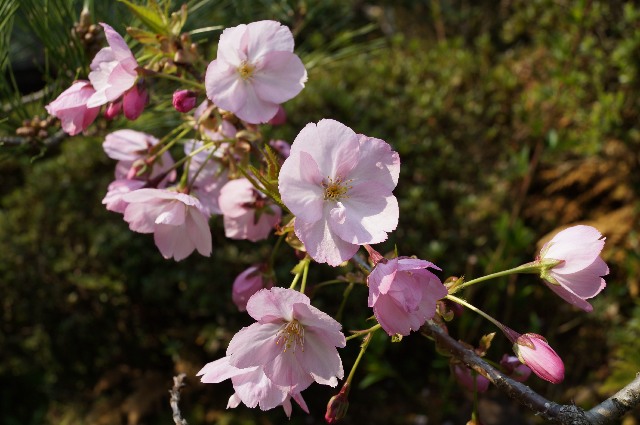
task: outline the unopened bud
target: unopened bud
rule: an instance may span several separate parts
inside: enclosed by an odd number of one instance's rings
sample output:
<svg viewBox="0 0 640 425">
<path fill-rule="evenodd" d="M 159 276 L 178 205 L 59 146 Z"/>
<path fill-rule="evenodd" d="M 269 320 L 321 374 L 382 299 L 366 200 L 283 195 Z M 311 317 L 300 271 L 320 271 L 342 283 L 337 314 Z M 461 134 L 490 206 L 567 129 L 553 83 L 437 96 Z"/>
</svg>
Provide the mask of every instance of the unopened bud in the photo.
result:
<svg viewBox="0 0 640 425">
<path fill-rule="evenodd" d="M 104 113 L 104 117 L 108 120 L 111 120 L 115 118 L 121 113 L 122 109 L 122 102 L 120 101 L 116 101 L 118 102 L 113 102 L 108 104 L 106 108 Z"/>
<path fill-rule="evenodd" d="M 335 423 L 346 415 L 349 405 L 348 399 L 348 395 L 350 388 L 349 384 L 345 384 L 337 395 L 333 396 L 329 401 L 327 405 L 327 410 L 325 415 L 325 419 L 327 423 L 331 424 Z"/>
<path fill-rule="evenodd" d="M 175 109 L 179 112 L 185 113 L 191 111 L 195 106 L 197 101 L 197 97 L 196 93 L 190 90 L 179 90 L 174 92 L 172 102 Z"/>
</svg>

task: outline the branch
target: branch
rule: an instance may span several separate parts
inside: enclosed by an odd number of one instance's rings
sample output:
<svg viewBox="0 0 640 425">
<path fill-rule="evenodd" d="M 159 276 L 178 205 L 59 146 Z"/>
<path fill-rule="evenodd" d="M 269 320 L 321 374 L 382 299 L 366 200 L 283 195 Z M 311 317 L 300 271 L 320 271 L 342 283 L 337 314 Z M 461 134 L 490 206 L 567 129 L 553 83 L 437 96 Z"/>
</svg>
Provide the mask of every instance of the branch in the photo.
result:
<svg viewBox="0 0 640 425">
<path fill-rule="evenodd" d="M 612 423 L 618 420 L 626 413 L 640 404 L 640 374 L 629 384 L 614 395 L 587 412 L 575 405 L 562 405 L 548 400 L 525 385 L 509 378 L 494 368 L 472 351 L 451 337 L 441 328 L 437 324 L 430 320 L 422 328 L 423 334 L 436 340 L 438 346 L 447 351 L 472 369 L 485 376 L 499 389 L 546 420 L 568 425 L 603 425 Z"/>
<path fill-rule="evenodd" d="M 182 418 L 181 413 L 179 407 L 180 396 L 180 392 L 181 388 L 185 386 L 184 380 L 186 376 L 185 372 L 173 377 L 174 384 L 172 389 L 169 390 L 170 396 L 170 404 L 172 409 L 173 415 L 173 419 L 176 425 L 188 425 L 186 420 Z"/>
<path fill-rule="evenodd" d="M 40 144 L 46 147 L 52 147 L 56 146 L 69 136 L 62 129 L 52 135 L 41 141 L 37 141 L 37 140 L 31 137 L 17 136 L 0 136 L 0 147 L 9 146 L 34 145 L 36 146 Z"/>
</svg>

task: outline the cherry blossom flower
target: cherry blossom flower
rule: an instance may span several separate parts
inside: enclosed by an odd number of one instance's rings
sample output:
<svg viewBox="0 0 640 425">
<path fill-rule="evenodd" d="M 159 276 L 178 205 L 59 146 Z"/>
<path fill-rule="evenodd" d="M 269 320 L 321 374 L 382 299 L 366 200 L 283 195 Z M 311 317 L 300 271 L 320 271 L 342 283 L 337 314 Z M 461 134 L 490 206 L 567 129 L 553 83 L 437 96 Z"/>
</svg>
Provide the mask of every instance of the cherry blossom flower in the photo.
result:
<svg viewBox="0 0 640 425">
<path fill-rule="evenodd" d="M 376 318 L 384 330 L 390 335 L 400 334 L 406 336 L 412 331 L 416 331 L 435 314 L 437 301 L 447 295 L 447 290 L 438 278 L 428 268 L 440 269 L 428 261 L 404 257 L 389 259 L 383 259 L 379 261 L 367 278 L 369 289 L 368 306 L 372 307 Z"/>
<path fill-rule="evenodd" d="M 357 134 L 345 125 L 333 120 L 325 119 L 315 124 L 311 123 L 303 128 L 292 145 L 290 155 L 284 162 L 279 175 L 279 189 L 283 202 L 295 216 L 295 233 L 304 244 L 309 255 L 318 262 L 336 266 L 352 257 L 362 244 L 374 244 L 386 240 L 387 234 L 397 227 L 399 212 L 398 203 L 392 192 L 397 183 L 400 167 L 399 155 L 385 141 Z"/>
<path fill-rule="evenodd" d="M 254 242 L 267 238 L 270 232 L 280 220 L 281 214 L 281 208 L 269 202 L 265 195 L 256 190 L 247 178 L 230 180 L 220 191 L 219 206 L 224 218 L 225 235 L 232 239 L 246 239 Z"/>
<path fill-rule="evenodd" d="M 124 213 L 124 218 L 129 224 L 130 230 L 142 233 L 154 233 L 154 240 L 162 255 L 167 259 L 173 257 L 177 262 L 189 256 L 194 250 L 205 256 L 210 256 L 212 248 L 212 240 L 207 218 L 200 203 L 195 197 L 182 193 L 161 189 L 144 188 L 129 193 L 122 196 L 122 200 L 128 203 Z"/>
<path fill-rule="evenodd" d="M 285 109 L 280 105 L 279 105 L 278 109 L 275 115 L 267 123 L 273 126 L 277 126 L 282 125 L 286 123 L 287 117 Z"/>
<path fill-rule="evenodd" d="M 459 384 L 466 389 L 470 391 L 476 391 L 479 393 L 487 392 L 490 382 L 486 377 L 475 372 L 470 369 L 464 364 L 457 363 L 451 366 L 454 376 Z"/>
<path fill-rule="evenodd" d="M 274 384 L 290 394 L 300 393 L 313 382 L 335 387 L 344 374 L 341 360 L 336 348 L 345 346 L 346 342 L 339 323 L 329 316 L 311 305 L 308 296 L 293 290 L 276 287 L 270 289 L 263 289 L 254 294 L 247 303 L 247 311 L 257 322 L 239 331 L 230 342 L 226 353 L 230 365 L 242 369 L 260 367 L 268 379 Z"/>
<path fill-rule="evenodd" d="M 608 274 L 609 270 L 605 262 L 599 257 L 604 246 L 605 240 L 597 229 L 584 225 L 577 225 L 561 231 L 542 247 L 538 260 L 544 265 L 544 261 L 555 260 L 561 262 L 551 267 L 542 267 L 541 276 L 549 288 L 566 301 L 588 312 L 592 311 L 593 307 L 585 300 L 595 296 L 605 288 L 607 282 L 601 277 Z"/>
<path fill-rule="evenodd" d="M 275 150 L 276 151 L 277 151 L 280 156 L 285 159 L 289 157 L 291 148 L 291 145 L 285 141 L 280 139 L 276 139 L 274 140 L 270 140 L 269 142 L 269 146 Z"/>
<path fill-rule="evenodd" d="M 275 21 L 260 21 L 225 29 L 221 35 L 218 47 L 217 58 L 209 64 L 205 77 L 207 96 L 219 107 L 232 112 L 243 120 L 254 124 L 266 122 L 275 117 L 280 104 L 296 96 L 302 89 L 307 78 L 307 73 L 300 59 L 293 52 L 294 44 L 293 35 L 288 28 Z"/>
<path fill-rule="evenodd" d="M 158 158 L 153 153 L 154 147 L 160 142 L 154 136 L 134 130 L 124 129 L 107 134 L 103 143 L 103 148 L 107 156 L 118 161 L 115 172 L 116 179 L 143 180 L 152 182 L 156 179 L 162 177 L 160 181 L 154 183 L 155 187 L 165 187 L 176 178 L 176 172 L 172 169 L 174 162 L 169 152 L 165 152 Z"/>
<path fill-rule="evenodd" d="M 300 392 L 290 392 L 284 388 L 276 385 L 266 376 L 261 366 L 245 368 L 237 368 L 230 364 L 229 355 L 206 365 L 198 372 L 197 376 L 202 376 L 201 383 L 219 383 L 227 379 L 231 379 L 235 391 L 228 401 L 227 408 L 235 408 L 242 402 L 248 407 L 252 408 L 259 406 L 261 410 L 266 411 L 281 405 L 289 418 L 292 412 L 291 397 L 295 400 L 305 412 L 309 413 L 308 408 Z"/>
<path fill-rule="evenodd" d="M 109 46 L 100 50 L 94 58 L 90 66 L 91 70 L 89 74 L 89 79 L 96 91 L 89 99 L 87 103 L 87 107 L 96 107 L 114 101 L 120 97 L 128 90 L 132 88 L 136 82 L 138 77 L 137 71 L 138 63 L 124 40 L 109 24 L 101 23 Z"/>
<path fill-rule="evenodd" d="M 564 377 L 564 365 L 562 360 L 548 344 L 545 338 L 539 335 L 531 333 L 527 333 L 516 338 L 513 349 L 521 362 L 529 367 L 536 375 L 545 380 L 552 383 L 557 384 L 563 381 Z"/>
<path fill-rule="evenodd" d="M 99 107 L 88 107 L 87 103 L 89 99 L 96 91 L 88 81 L 76 81 L 68 89 L 63 92 L 53 101 L 44 107 L 48 113 L 60 119 L 62 128 L 67 133 L 72 136 L 78 134 L 87 129 L 96 118 L 100 109 Z"/>
<path fill-rule="evenodd" d="M 246 311 L 246 306 L 248 301 L 251 296 L 261 289 L 265 288 L 270 289 L 273 285 L 273 281 L 265 276 L 260 266 L 251 266 L 237 276 L 232 285 L 232 299 L 235 305 L 238 307 L 239 311 Z"/>
</svg>

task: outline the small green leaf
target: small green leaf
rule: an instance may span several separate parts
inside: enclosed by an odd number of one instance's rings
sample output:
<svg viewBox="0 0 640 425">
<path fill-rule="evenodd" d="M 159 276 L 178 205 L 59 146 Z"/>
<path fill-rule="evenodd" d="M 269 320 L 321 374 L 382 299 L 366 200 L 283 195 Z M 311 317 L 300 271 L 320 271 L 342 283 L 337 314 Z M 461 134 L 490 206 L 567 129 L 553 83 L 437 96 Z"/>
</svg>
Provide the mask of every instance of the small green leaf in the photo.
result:
<svg viewBox="0 0 640 425">
<path fill-rule="evenodd" d="M 168 26 L 165 21 L 166 19 L 157 6 L 156 2 L 151 2 L 151 6 L 142 6 L 134 4 L 127 0 L 117 0 L 123 3 L 147 26 L 153 31 L 160 34 L 168 35 L 170 34 Z M 154 4 L 156 7 L 152 7 Z"/>
</svg>

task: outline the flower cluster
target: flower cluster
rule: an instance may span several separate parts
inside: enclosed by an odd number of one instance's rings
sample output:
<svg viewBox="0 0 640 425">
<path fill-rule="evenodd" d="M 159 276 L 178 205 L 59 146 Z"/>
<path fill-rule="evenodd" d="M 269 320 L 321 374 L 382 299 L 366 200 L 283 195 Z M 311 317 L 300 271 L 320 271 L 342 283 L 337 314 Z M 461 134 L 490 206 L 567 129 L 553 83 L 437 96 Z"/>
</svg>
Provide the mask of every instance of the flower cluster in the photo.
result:
<svg viewBox="0 0 640 425">
<path fill-rule="evenodd" d="M 446 322 L 463 313 L 461 305 L 487 318 L 505 332 L 517 357 L 505 355 L 500 363 L 503 373 L 522 383 L 532 373 L 556 385 L 564 379 L 564 363 L 542 336 L 530 333 L 520 335 L 454 294 L 459 289 L 500 275 L 537 272 L 551 290 L 570 303 L 588 312 L 593 309 L 587 300 L 602 292 L 609 269 L 600 256 L 605 240 L 596 228 L 581 225 L 563 230 L 545 244 L 534 262 L 503 272 L 471 280 L 451 277 L 443 282 L 436 274 L 441 269 L 427 260 L 395 254 L 383 256 L 369 245 L 384 242 L 399 223 L 399 205 L 394 193 L 400 174 L 400 156 L 386 141 L 360 134 L 337 120 L 325 119 L 303 126 L 291 144 L 282 139 L 265 140 L 258 124 L 283 125 L 288 119 L 282 104 L 296 96 L 306 84 L 307 72 L 300 58 L 295 54 L 293 34 L 286 26 L 274 21 L 260 21 L 225 29 L 220 37 L 216 58 L 208 63 L 203 83 L 187 79 L 186 75 L 197 75 L 190 62 L 176 53 L 172 71 L 158 72 L 154 64 L 139 64 L 123 38 L 107 24 L 102 24 L 108 45 L 92 59 L 88 80 L 76 81 L 45 108 L 61 120 L 62 129 L 72 136 L 88 129 L 104 105 L 107 120 L 123 113 L 128 120 L 136 120 L 149 100 L 147 84 L 139 75 L 164 77 L 189 83 L 189 89 L 180 87 L 171 94 L 172 114 L 180 113 L 181 125 L 172 132 L 158 137 L 128 128 L 109 132 L 102 145 L 107 156 L 116 161 L 115 177 L 102 201 L 108 210 L 119 213 L 132 231 L 150 234 L 163 257 L 181 261 L 196 251 L 206 257 L 214 252 L 209 221 L 221 217 L 226 238 L 256 242 L 265 240 L 275 231 L 280 237 L 269 260 L 251 266 L 237 276 L 231 288 L 231 299 L 240 311 L 246 311 L 256 322 L 240 330 L 230 341 L 225 356 L 205 365 L 198 374 L 204 383 L 217 383 L 230 379 L 234 389 L 226 407 L 248 406 L 268 410 L 281 405 L 288 417 L 292 413 L 292 399 L 306 412 L 310 412 L 301 393 L 314 383 L 336 387 L 345 374 L 338 350 L 350 339 L 362 335 L 361 356 L 365 352 L 374 332 L 381 328 L 396 341 L 429 324 L 446 328 Z M 348 294 L 356 283 L 368 286 L 368 305 L 377 323 L 345 339 L 340 322 L 313 306 L 305 291 L 311 262 L 337 267 L 351 259 L 367 276 L 350 273 L 326 284 L 349 282 Z M 281 242 L 294 248 L 299 261 L 289 290 L 278 286 L 274 264 Z M 450 359 L 451 371 L 463 387 L 478 392 L 487 391 L 490 380 L 457 359 Z M 353 372 L 329 403 L 325 420 L 332 424 L 346 414 Z M 369 265 L 357 255 L 362 245 L 369 252 Z M 481 356 L 485 356 L 493 334 L 484 341 Z M 451 305 L 459 307 L 458 314 L 453 314 Z M 344 302 L 336 317 L 343 314 Z"/>
</svg>

